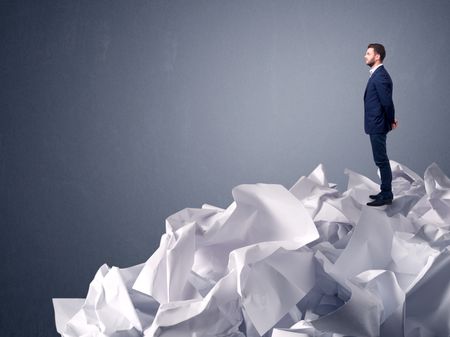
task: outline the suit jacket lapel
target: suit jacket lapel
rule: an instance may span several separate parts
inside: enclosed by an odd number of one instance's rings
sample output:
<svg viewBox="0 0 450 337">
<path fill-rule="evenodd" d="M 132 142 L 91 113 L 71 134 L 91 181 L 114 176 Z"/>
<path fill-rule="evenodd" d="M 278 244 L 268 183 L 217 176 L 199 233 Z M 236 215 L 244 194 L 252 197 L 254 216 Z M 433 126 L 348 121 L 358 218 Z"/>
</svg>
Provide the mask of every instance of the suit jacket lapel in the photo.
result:
<svg viewBox="0 0 450 337">
<path fill-rule="evenodd" d="M 367 82 L 364 94 L 364 100 L 366 97 L 368 86 L 372 78 L 372 75 L 368 80 L 368 82 Z"/>
</svg>

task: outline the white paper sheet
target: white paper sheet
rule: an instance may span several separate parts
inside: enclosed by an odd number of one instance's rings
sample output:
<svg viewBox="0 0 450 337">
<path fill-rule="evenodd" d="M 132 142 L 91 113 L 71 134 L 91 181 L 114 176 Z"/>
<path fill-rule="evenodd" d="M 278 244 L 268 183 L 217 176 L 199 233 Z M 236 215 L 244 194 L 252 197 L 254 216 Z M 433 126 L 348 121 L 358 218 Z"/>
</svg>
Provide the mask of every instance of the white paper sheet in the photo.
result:
<svg viewBox="0 0 450 337">
<path fill-rule="evenodd" d="M 278 184 L 242 184 L 232 189 L 234 201 L 226 210 L 205 203 L 200 209 L 186 208 L 166 218 L 166 232 L 161 238 L 160 246 L 145 263 L 127 268 L 101 266 L 90 285 L 86 299 L 53 299 L 57 331 L 64 337 L 89 336 L 234 337 L 348 336 L 425 337 L 450 335 L 450 181 L 434 162 L 427 168 L 423 178 L 405 166 L 391 160 L 394 200 L 392 206 L 367 207 L 368 195 L 377 193 L 379 185 L 362 175 L 347 169 L 348 185 L 345 193 L 339 193 L 335 184 L 329 183 L 323 165 L 319 165 L 310 175 L 301 177 L 289 190 Z"/>
</svg>

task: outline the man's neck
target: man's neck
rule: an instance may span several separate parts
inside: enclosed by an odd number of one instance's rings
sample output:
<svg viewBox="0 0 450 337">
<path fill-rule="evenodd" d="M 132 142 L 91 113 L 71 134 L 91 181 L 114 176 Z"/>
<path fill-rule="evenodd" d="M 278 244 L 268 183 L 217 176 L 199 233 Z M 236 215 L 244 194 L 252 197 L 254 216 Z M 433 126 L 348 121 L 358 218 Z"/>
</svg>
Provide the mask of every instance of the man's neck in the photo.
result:
<svg viewBox="0 0 450 337">
<path fill-rule="evenodd" d="M 371 69 L 374 69 L 383 64 L 382 63 L 381 61 L 378 61 L 372 65 Z"/>
</svg>

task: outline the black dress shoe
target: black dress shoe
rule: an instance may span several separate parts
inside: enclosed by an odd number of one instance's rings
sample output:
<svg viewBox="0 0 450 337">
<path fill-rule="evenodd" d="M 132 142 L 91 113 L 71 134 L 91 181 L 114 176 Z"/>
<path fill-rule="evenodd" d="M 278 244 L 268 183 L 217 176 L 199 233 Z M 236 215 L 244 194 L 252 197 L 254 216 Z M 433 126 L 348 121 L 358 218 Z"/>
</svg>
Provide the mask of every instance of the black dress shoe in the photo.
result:
<svg viewBox="0 0 450 337">
<path fill-rule="evenodd" d="M 394 199 L 385 199 L 381 197 L 378 197 L 380 198 L 373 200 L 375 201 L 369 202 L 366 204 L 369 206 L 379 206 L 388 205 L 392 204 L 392 200 Z"/>
<path fill-rule="evenodd" d="M 380 194 L 376 194 L 378 195 L 369 195 L 369 198 L 374 199 L 378 199 L 380 196 Z"/>
</svg>

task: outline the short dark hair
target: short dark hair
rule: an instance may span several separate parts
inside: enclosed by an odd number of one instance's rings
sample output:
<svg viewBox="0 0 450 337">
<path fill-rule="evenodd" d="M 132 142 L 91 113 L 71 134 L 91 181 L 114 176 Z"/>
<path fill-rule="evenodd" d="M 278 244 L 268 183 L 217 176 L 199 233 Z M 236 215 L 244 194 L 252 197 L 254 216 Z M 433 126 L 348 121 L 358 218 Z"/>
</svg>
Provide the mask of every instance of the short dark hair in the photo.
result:
<svg viewBox="0 0 450 337">
<path fill-rule="evenodd" d="M 386 53 L 385 49 L 383 45 L 378 43 L 370 43 L 367 48 L 373 48 L 375 52 L 376 53 L 380 55 L 381 62 L 382 61 L 383 61 L 385 57 Z"/>
</svg>

